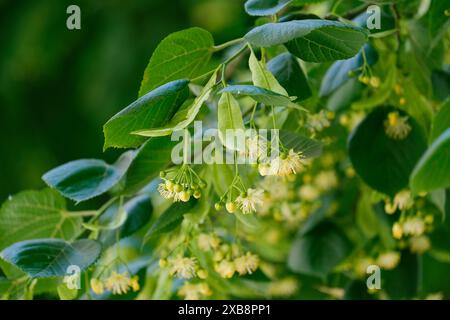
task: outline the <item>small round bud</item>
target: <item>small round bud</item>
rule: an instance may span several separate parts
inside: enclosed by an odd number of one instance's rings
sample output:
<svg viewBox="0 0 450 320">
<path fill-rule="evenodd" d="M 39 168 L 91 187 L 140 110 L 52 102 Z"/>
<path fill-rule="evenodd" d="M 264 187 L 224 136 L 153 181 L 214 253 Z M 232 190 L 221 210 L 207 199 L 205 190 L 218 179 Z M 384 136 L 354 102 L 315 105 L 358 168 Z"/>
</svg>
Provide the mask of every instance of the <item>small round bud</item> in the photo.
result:
<svg viewBox="0 0 450 320">
<path fill-rule="evenodd" d="M 170 180 L 166 180 L 165 183 L 165 187 L 166 185 L 167 190 L 172 191 L 173 191 L 174 187 L 174 183 Z"/>
<path fill-rule="evenodd" d="M 200 189 L 201 188 L 203 189 L 206 188 L 207 185 L 205 181 L 204 182 L 203 180 L 199 182 Z"/>
<path fill-rule="evenodd" d="M 242 198 L 246 198 L 247 196 L 247 192 L 241 192 L 240 195 Z"/>
<path fill-rule="evenodd" d="M 189 192 L 185 191 L 183 191 L 182 193 L 181 191 L 180 200 L 184 202 L 185 202 L 189 201 L 190 197 L 190 196 Z"/>
<path fill-rule="evenodd" d="M 195 190 L 199 189 L 199 185 L 195 183 L 192 183 L 190 187 L 191 187 L 191 189 Z"/>
<path fill-rule="evenodd" d="M 284 152 L 283 151 L 280 155 L 280 158 L 284 160 L 285 159 L 287 158 L 287 154 Z"/>
<path fill-rule="evenodd" d="M 183 189 L 181 185 L 179 184 L 175 184 L 173 188 L 174 191 L 177 192 L 181 192 Z"/>
<path fill-rule="evenodd" d="M 214 206 L 217 211 L 221 210 L 223 207 L 221 203 L 220 202 L 216 202 Z"/>
<path fill-rule="evenodd" d="M 226 205 L 226 210 L 230 213 L 234 213 L 236 211 L 236 207 L 235 203 L 231 202 L 227 202 Z"/>
<path fill-rule="evenodd" d="M 377 77 L 371 77 L 370 80 L 370 85 L 374 88 L 378 88 L 380 85 L 380 79 Z"/>
<path fill-rule="evenodd" d="M 197 276 L 201 279 L 203 279 L 203 280 L 207 278 L 208 274 L 206 270 L 202 269 L 201 269 L 197 272 Z"/>
<path fill-rule="evenodd" d="M 160 258 L 159 263 L 160 268 L 164 268 L 165 267 L 169 264 L 168 263 L 166 259 L 161 259 Z"/>
<path fill-rule="evenodd" d="M 160 177 L 161 178 L 167 177 L 166 176 L 166 172 L 164 171 L 160 171 L 159 175 Z"/>
<path fill-rule="evenodd" d="M 199 199 L 201 196 L 201 192 L 197 190 L 195 190 L 193 194 L 193 195 L 195 199 Z"/>
</svg>

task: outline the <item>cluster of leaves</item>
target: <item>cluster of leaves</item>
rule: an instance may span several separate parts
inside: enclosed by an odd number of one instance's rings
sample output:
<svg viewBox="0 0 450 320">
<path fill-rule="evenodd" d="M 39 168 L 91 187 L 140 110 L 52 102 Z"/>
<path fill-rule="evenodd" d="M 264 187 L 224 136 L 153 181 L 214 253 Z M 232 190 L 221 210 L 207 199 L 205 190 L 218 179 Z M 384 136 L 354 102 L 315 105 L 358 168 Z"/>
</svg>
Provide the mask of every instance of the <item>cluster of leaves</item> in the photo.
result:
<svg viewBox="0 0 450 320">
<path fill-rule="evenodd" d="M 182 284 L 157 262 L 175 251 L 193 257 L 208 275 L 201 278 L 212 288 L 213 298 L 269 298 L 277 296 L 308 298 L 425 297 L 428 293 L 441 292 L 450 296 L 450 284 L 441 281 L 450 258 L 450 226 L 445 216 L 449 213 L 450 161 L 450 107 L 447 63 L 449 14 L 445 1 L 431 0 L 426 7 L 418 0 L 371 1 L 381 7 L 381 29 L 367 30 L 367 1 L 273 0 L 247 0 L 244 8 L 249 15 L 257 16 L 255 27 L 242 38 L 215 46 L 212 34 L 200 28 L 191 28 L 168 35 L 154 52 L 144 73 L 138 99 L 111 118 L 104 126 L 105 148 L 128 148 L 113 165 L 98 159 L 83 159 L 67 163 L 44 174 L 43 179 L 50 188 L 19 193 L 6 201 L 0 211 L 0 297 L 14 299 L 57 295 L 60 299 L 95 298 L 173 298 Z M 173 131 L 191 128 L 193 121 L 199 119 L 219 130 L 251 128 L 280 129 L 283 145 L 307 158 L 310 163 L 303 173 L 278 181 L 288 189 L 278 202 L 272 202 L 268 212 L 251 214 L 216 212 L 213 204 L 221 199 L 238 176 L 247 187 L 262 183 L 257 170 L 249 165 L 230 166 L 216 163 L 197 165 L 193 168 L 205 183 L 200 199 L 171 203 L 162 200 L 156 190 L 159 173 L 169 168 L 174 141 L 169 137 Z M 223 241 L 256 253 L 261 258 L 260 267 L 254 274 L 224 279 L 215 271 L 212 253 L 198 249 L 197 238 L 202 233 L 217 233 Z M 411 250 L 391 232 L 393 225 L 407 216 L 418 215 L 418 211 L 434 220 L 430 229 L 432 248 L 425 254 Z M 139 288 L 125 295 L 93 294 L 88 282 L 106 265 L 113 265 L 139 277 Z M 364 258 L 373 258 L 385 252 L 399 252 L 401 262 L 383 276 L 383 290 L 368 294 L 364 280 L 355 266 Z M 398 193 L 406 188 L 415 202 L 407 212 L 398 208 L 393 215 L 387 215 L 383 203 L 392 202 Z M 100 209 L 78 211 L 69 209 L 65 199 L 80 203 L 105 194 L 111 197 Z M 391 115 L 407 121 L 407 135 L 395 140 L 386 131 Z M 81 290 L 68 289 L 63 279 L 73 264 L 82 270 Z M 268 187 L 266 193 L 276 193 Z"/>
</svg>

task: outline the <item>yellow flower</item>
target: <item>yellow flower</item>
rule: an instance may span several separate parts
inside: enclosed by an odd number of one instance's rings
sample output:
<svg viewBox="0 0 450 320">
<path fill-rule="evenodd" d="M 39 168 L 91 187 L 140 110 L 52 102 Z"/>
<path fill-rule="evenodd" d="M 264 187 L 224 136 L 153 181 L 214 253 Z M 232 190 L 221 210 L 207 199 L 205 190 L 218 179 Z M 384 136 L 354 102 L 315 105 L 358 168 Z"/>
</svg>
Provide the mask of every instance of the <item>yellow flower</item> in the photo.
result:
<svg viewBox="0 0 450 320">
<path fill-rule="evenodd" d="M 291 148 L 288 153 L 280 156 L 272 160 L 270 164 L 270 174 L 285 177 L 295 174 L 299 173 L 303 168 L 305 164 L 304 158 L 301 152 L 296 152 Z"/>
<path fill-rule="evenodd" d="M 202 298 L 203 297 L 210 296 L 212 293 L 209 287 L 206 283 L 204 283 L 192 284 L 187 282 L 183 284 L 183 286 L 179 289 L 178 293 L 179 295 L 184 297 L 185 300 L 198 300 Z"/>
<path fill-rule="evenodd" d="M 236 270 L 239 274 L 240 275 L 251 274 L 258 268 L 259 262 L 259 257 L 247 251 L 246 255 L 239 257 L 234 260 L 234 263 Z"/>
<path fill-rule="evenodd" d="M 388 200 L 386 201 L 385 206 L 385 212 L 389 214 L 393 214 L 398 208 L 400 211 L 404 211 L 410 209 L 413 205 L 414 204 L 412 196 L 410 191 L 406 190 L 403 190 L 399 192 L 394 196 L 393 204 Z"/>
<path fill-rule="evenodd" d="M 431 242 L 427 236 L 416 236 L 418 237 L 413 237 L 409 239 L 409 243 L 411 252 L 421 254 L 428 250 L 431 246 Z"/>
<path fill-rule="evenodd" d="M 215 269 L 217 273 L 219 273 L 220 276 L 224 278 L 230 278 L 234 275 L 235 271 L 235 266 L 233 262 L 226 260 L 222 260 L 220 263 L 215 266 Z"/>
<path fill-rule="evenodd" d="M 338 184 L 338 179 L 335 172 L 333 170 L 329 170 L 327 171 L 323 171 L 318 174 L 315 179 L 315 184 L 320 190 L 327 191 L 331 189 L 336 188 Z"/>
<path fill-rule="evenodd" d="M 421 218 L 417 217 L 411 217 L 406 219 L 403 223 L 402 228 L 403 226 L 403 234 L 408 235 L 414 236 L 418 236 L 422 235 L 425 231 L 425 224 L 424 222 Z"/>
<path fill-rule="evenodd" d="M 170 199 L 173 198 L 175 193 L 171 190 L 168 189 L 167 184 L 168 183 L 160 183 L 157 189 L 161 196 L 166 199 Z"/>
<path fill-rule="evenodd" d="M 400 116 L 398 112 L 394 111 L 389 113 L 387 118 L 384 123 L 385 129 L 385 133 L 391 138 L 397 140 L 401 140 L 405 139 L 408 135 L 412 128 L 408 123 L 408 116 Z"/>
<path fill-rule="evenodd" d="M 370 85 L 374 88 L 378 88 L 380 85 L 380 79 L 377 77 L 371 77 L 370 80 Z"/>
<path fill-rule="evenodd" d="M 401 239 L 403 235 L 403 229 L 401 224 L 397 222 L 393 225 L 392 229 L 392 233 L 394 238 L 397 239 Z"/>
<path fill-rule="evenodd" d="M 302 185 L 299 189 L 299 195 L 302 200 L 309 201 L 313 201 L 317 199 L 320 195 L 319 190 L 315 187 L 314 186 L 309 184 L 304 184 L 306 185 Z"/>
<path fill-rule="evenodd" d="M 122 273 L 118 273 L 114 270 L 109 277 L 105 280 L 105 287 L 114 294 L 125 294 L 128 292 L 130 285 L 130 277 L 127 272 Z"/>
<path fill-rule="evenodd" d="M 391 252 L 386 252 L 379 255 L 377 259 L 377 264 L 382 268 L 388 270 L 394 269 L 398 264 L 400 260 L 400 255 L 399 253 L 394 251 L 389 251 Z"/>
<path fill-rule="evenodd" d="M 197 272 L 197 276 L 201 279 L 206 279 L 208 276 L 208 272 L 206 270 L 202 269 Z"/>
<path fill-rule="evenodd" d="M 306 125 L 307 127 L 319 132 L 326 128 L 330 126 L 330 123 L 328 118 L 324 110 L 322 110 L 318 113 L 314 114 L 307 114 L 307 121 Z"/>
<path fill-rule="evenodd" d="M 95 294 L 100 295 L 104 293 L 104 287 L 103 282 L 98 279 L 94 278 L 93 277 L 90 281 L 90 285 L 92 290 Z"/>
<path fill-rule="evenodd" d="M 198 236 L 197 241 L 199 248 L 203 251 L 208 251 L 214 249 L 215 249 L 219 246 L 220 242 L 220 241 L 216 236 L 203 233 Z"/>
<path fill-rule="evenodd" d="M 271 296 L 275 296 L 286 297 L 293 295 L 298 289 L 298 283 L 296 279 L 294 278 L 286 278 L 270 283 L 268 291 Z"/>
<path fill-rule="evenodd" d="M 249 188 L 245 194 L 241 195 L 236 198 L 236 202 L 241 210 L 242 210 L 242 213 L 246 214 L 251 213 L 256 211 L 256 206 L 259 206 L 263 204 L 263 197 L 264 191 L 261 189 L 255 189 Z"/>
<path fill-rule="evenodd" d="M 355 267 L 354 265 L 354 270 L 357 275 L 362 276 L 366 275 L 367 269 L 369 266 L 374 264 L 374 260 L 372 258 L 368 257 L 362 257 L 364 258 L 359 258 L 356 262 Z"/>
<path fill-rule="evenodd" d="M 170 267 L 170 274 L 185 279 L 189 279 L 195 276 L 195 272 L 196 264 L 195 258 L 190 258 L 179 256 L 176 257 L 171 259 L 170 259 L 169 263 Z"/>
<path fill-rule="evenodd" d="M 140 287 L 138 280 L 139 280 L 138 276 L 137 275 L 133 276 L 130 280 L 130 285 L 133 291 L 135 292 L 139 291 Z"/>
</svg>

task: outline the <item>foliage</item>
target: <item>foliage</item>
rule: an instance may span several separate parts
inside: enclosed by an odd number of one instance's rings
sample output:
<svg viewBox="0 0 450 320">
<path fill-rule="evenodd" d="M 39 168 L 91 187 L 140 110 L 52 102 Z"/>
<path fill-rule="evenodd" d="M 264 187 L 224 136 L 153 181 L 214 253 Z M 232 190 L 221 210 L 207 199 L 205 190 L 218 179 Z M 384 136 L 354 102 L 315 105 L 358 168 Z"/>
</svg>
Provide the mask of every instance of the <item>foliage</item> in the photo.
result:
<svg viewBox="0 0 450 320">
<path fill-rule="evenodd" d="M 307 297 L 349 299 L 450 297 L 450 286 L 436 284 L 434 277 L 444 276 L 450 255 L 449 241 L 450 138 L 449 99 L 434 88 L 448 88 L 449 13 L 439 0 L 433 0 L 426 9 L 419 1 L 377 1 L 382 11 L 382 30 L 367 29 L 367 1 L 248 0 L 243 8 L 250 16 L 257 16 L 254 27 L 241 38 L 217 45 L 209 31 L 194 27 L 168 35 L 155 50 L 144 73 L 137 99 L 104 124 L 104 148 L 127 148 L 113 165 L 99 159 L 82 159 L 63 164 L 41 176 L 50 189 L 22 192 L 8 199 L 0 208 L 0 297 L 7 299 L 28 299 L 41 296 L 64 299 L 146 299 L 303 298 Z M 216 152 L 197 163 L 198 150 L 191 153 L 188 137 L 199 119 L 205 128 L 218 128 L 218 139 L 203 140 L 200 146 L 209 151 L 221 144 L 234 164 L 220 163 L 222 154 Z M 242 145 L 227 136 L 229 131 L 275 129 L 266 141 L 259 136 L 245 136 Z M 73 211 L 65 199 L 81 203 L 93 198 L 110 198 L 99 208 Z M 365 283 L 369 265 L 381 267 L 381 288 L 368 290 Z M 70 266 L 77 266 L 80 273 L 71 277 L 88 280 L 76 291 L 65 286 Z M 168 136 L 183 129 L 183 142 L 179 144 Z M 180 164 L 172 160 L 179 150 L 183 156 Z M 239 163 L 244 157 L 256 160 L 253 164 Z M 272 159 L 262 154 L 269 149 Z"/>
</svg>

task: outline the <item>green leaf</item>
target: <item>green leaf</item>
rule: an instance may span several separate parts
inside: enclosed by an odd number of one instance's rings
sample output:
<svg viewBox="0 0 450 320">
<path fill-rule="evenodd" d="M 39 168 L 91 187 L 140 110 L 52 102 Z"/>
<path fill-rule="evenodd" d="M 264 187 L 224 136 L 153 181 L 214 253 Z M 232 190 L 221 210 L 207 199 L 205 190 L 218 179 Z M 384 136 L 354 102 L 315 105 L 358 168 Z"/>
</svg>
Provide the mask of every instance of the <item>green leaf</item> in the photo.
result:
<svg viewBox="0 0 450 320">
<path fill-rule="evenodd" d="M 84 239 L 69 243 L 60 239 L 38 239 L 34 240 L 28 240 L 16 243 L 0 252 L 0 257 L 19 268 L 33 278 L 41 278 L 67 275 L 67 271 L 68 267 L 74 265 L 83 270 L 90 266 L 98 259 L 101 252 L 101 246 L 99 242 L 88 239 Z"/>
<path fill-rule="evenodd" d="M 243 134 L 245 129 L 242 115 L 240 107 L 238 101 L 234 98 L 232 94 L 228 93 L 223 93 L 218 103 L 218 131 L 219 137 L 224 145 L 228 148 L 234 150 L 238 147 L 236 140 L 237 136 L 236 135 L 240 133 Z M 228 131 L 228 136 L 227 133 L 227 129 L 232 131 Z M 239 130 L 241 131 L 234 131 Z"/>
<path fill-rule="evenodd" d="M 433 141 L 440 136 L 443 132 L 449 128 L 450 128 L 450 98 L 449 98 L 442 104 L 439 110 L 434 117 L 431 128 L 430 141 Z"/>
<path fill-rule="evenodd" d="M 148 231 L 145 237 L 146 240 L 165 233 L 172 231 L 182 223 L 184 214 L 187 214 L 197 204 L 197 200 L 192 199 L 186 203 L 180 202 L 175 202 L 160 216 L 158 218 Z"/>
<path fill-rule="evenodd" d="M 267 66 L 268 70 L 272 73 L 280 85 L 286 90 L 288 95 L 297 97 L 297 100 L 301 101 L 311 97 L 312 93 L 305 75 L 296 57 L 289 53 L 283 53 L 268 61 Z"/>
<path fill-rule="evenodd" d="M 450 16 L 445 12 L 449 10 L 448 2 L 436 0 L 432 0 L 430 7 L 426 16 L 422 17 L 426 21 L 429 37 L 432 39 L 430 48 L 427 49 L 431 50 L 438 43 L 447 32 L 450 25 Z"/>
<path fill-rule="evenodd" d="M 110 230 L 114 230 L 122 226 L 125 222 L 127 218 L 127 213 L 124 209 L 123 207 L 120 207 L 115 209 L 115 215 L 108 220 L 104 219 L 103 220 L 96 223 L 87 223 L 87 222 L 82 224 L 84 228 L 89 230 L 91 231 Z"/>
<path fill-rule="evenodd" d="M 422 156 L 416 166 L 411 176 L 411 187 L 413 191 L 418 192 L 435 190 L 436 189 L 450 187 L 450 128 L 449 128 L 443 133 L 433 142 Z"/>
<path fill-rule="evenodd" d="M 168 82 L 179 79 L 192 79 L 200 75 L 204 72 L 213 52 L 214 41 L 211 34 L 206 30 L 195 27 L 173 33 L 163 39 L 153 53 L 149 63 L 145 71 L 139 92 L 140 97 L 160 86 Z"/>
<path fill-rule="evenodd" d="M 403 96 L 406 101 L 406 103 L 402 105 L 400 103 L 397 107 L 403 110 L 415 118 L 422 127 L 427 134 L 430 132 L 430 128 L 433 114 L 433 110 L 429 102 L 420 92 L 412 80 L 408 78 L 404 83 L 402 87 L 403 89 Z"/>
<path fill-rule="evenodd" d="M 285 96 L 264 88 L 248 85 L 231 85 L 233 86 L 228 86 L 222 89 L 219 93 L 231 93 L 237 97 L 246 96 L 250 97 L 257 102 L 267 105 L 291 107 L 296 106 L 291 100 L 288 96 Z"/>
<path fill-rule="evenodd" d="M 211 77 L 198 96 L 194 100 L 191 104 L 185 103 L 178 111 L 169 122 L 168 124 L 161 127 L 156 126 L 154 127 L 150 126 L 144 129 L 132 132 L 132 134 L 141 136 L 150 137 L 155 137 L 169 135 L 173 132 L 179 130 L 183 129 L 189 125 L 193 121 L 199 112 L 204 102 L 208 99 L 211 92 L 216 82 L 217 76 L 217 69 Z"/>
<path fill-rule="evenodd" d="M 61 300 L 75 300 L 78 295 L 78 290 L 76 289 L 69 289 L 66 284 L 67 283 L 61 283 L 57 288 L 58 295 Z"/>
<path fill-rule="evenodd" d="M 78 202 L 84 201 L 100 195 L 106 192 L 112 188 L 118 183 L 125 173 L 133 156 L 129 153 L 124 153 L 114 165 L 110 165 L 102 160 L 96 159 L 82 159 L 69 162 L 51 170 L 42 176 L 47 185 L 55 189 L 63 195 L 68 198 Z"/>
<path fill-rule="evenodd" d="M 157 88 L 141 97 L 111 118 L 104 126 L 104 130 L 105 140 L 104 149 L 111 147 L 126 148 L 135 147 L 139 146 L 147 139 L 136 135 L 131 135 L 132 132 L 151 127 L 157 127 L 165 125 L 173 116 L 178 110 L 189 95 L 188 80 L 175 80 Z"/>
<path fill-rule="evenodd" d="M 280 11 L 289 5 L 292 0 L 247 0 L 245 4 L 245 10 L 249 15 L 254 16 L 268 16 L 273 15 Z"/>
<path fill-rule="evenodd" d="M 298 133 L 285 130 L 279 130 L 279 137 L 284 146 L 289 149 L 293 149 L 297 152 L 301 152 L 304 157 L 309 158 L 314 158 L 319 156 L 322 152 L 322 143 L 316 140 L 308 138 Z"/>
<path fill-rule="evenodd" d="M 408 251 L 402 251 L 399 265 L 393 270 L 387 270 L 382 272 L 382 287 L 387 293 L 390 299 L 403 299 L 416 297 L 421 283 L 422 272 L 421 268 L 420 257 L 416 254 L 409 253 Z"/>
<path fill-rule="evenodd" d="M 367 40 L 367 31 L 361 28 L 352 25 L 334 21 L 314 19 L 308 20 L 296 20 L 279 23 L 269 23 L 255 28 L 244 36 L 250 44 L 261 47 L 269 47 L 282 44 L 285 44 L 288 49 L 291 53 L 305 61 L 314 62 L 321 62 L 345 59 L 350 58 L 357 54 L 362 46 Z"/>
<path fill-rule="evenodd" d="M 151 138 L 142 145 L 138 150 L 127 171 L 125 185 L 124 194 L 131 195 L 135 193 L 145 186 L 153 179 L 158 176 L 159 172 L 167 167 L 170 162 L 172 149 L 178 142 L 177 141 L 173 141 L 168 137 L 158 137 L 154 138 Z"/>
<path fill-rule="evenodd" d="M 64 198 L 55 191 L 50 189 L 46 189 L 39 191 L 24 191 L 13 196 L 4 202 L 0 210 L 0 249 L 4 248 L 16 242 L 30 239 L 50 237 L 60 237 L 67 240 L 71 239 L 79 233 L 81 225 L 81 218 L 70 216 L 66 209 L 66 203 Z"/>
<path fill-rule="evenodd" d="M 341 60 L 336 62 L 329 68 L 322 81 L 320 91 L 320 96 L 326 96 L 330 94 L 340 87 L 350 79 L 350 77 L 354 77 L 358 76 L 361 72 L 361 68 L 364 64 L 364 54 L 365 54 L 368 65 L 373 65 L 378 59 L 378 55 L 374 48 L 368 44 L 366 44 L 357 55 L 352 58 L 345 60 Z M 353 75 L 349 76 L 351 72 Z"/>
<path fill-rule="evenodd" d="M 376 108 L 357 126 L 351 134 L 348 145 L 350 159 L 356 171 L 364 181 L 371 187 L 376 190 L 392 196 L 403 188 L 407 187 L 410 175 L 415 165 L 426 148 L 426 139 L 420 127 L 412 117 L 408 117 L 408 123 L 411 127 L 411 130 L 406 138 L 402 140 L 396 140 L 389 137 L 385 132 L 385 127 L 384 123 L 388 116 L 389 112 L 396 111 L 394 108 Z M 406 115 L 401 111 L 398 111 L 402 117 Z"/>
<path fill-rule="evenodd" d="M 249 68 L 251 72 L 252 76 L 252 81 L 255 86 L 267 89 L 284 96 L 288 96 L 287 92 L 278 82 L 272 73 L 267 70 L 266 66 L 262 61 L 258 61 L 252 50 L 249 59 Z"/>
<path fill-rule="evenodd" d="M 354 102 L 361 98 L 362 92 L 365 87 L 362 83 L 355 78 L 352 78 L 347 81 L 340 87 L 335 90 L 328 98 L 326 105 L 327 109 L 335 112 L 348 109 L 352 104 Z"/>
<path fill-rule="evenodd" d="M 99 236 L 99 241 L 101 241 L 104 246 L 109 246 L 119 239 L 127 237 L 135 233 L 147 224 L 151 217 L 153 209 L 150 197 L 151 196 L 143 194 L 135 197 L 126 202 L 123 207 L 123 210 L 126 214 L 126 219 L 119 229 L 115 230 L 106 230 L 101 232 Z M 100 218 L 100 223 L 114 219 L 118 212 L 118 206 L 113 206 L 112 208 L 107 210 Z"/>
<path fill-rule="evenodd" d="M 323 277 L 329 273 L 344 259 L 349 255 L 351 248 L 351 244 L 344 234 L 334 225 L 325 222 L 319 225 L 305 235 L 294 240 L 288 260 L 288 266 L 292 271 L 314 276 Z"/>
</svg>

